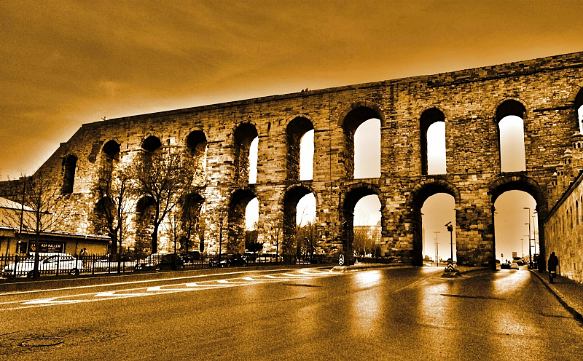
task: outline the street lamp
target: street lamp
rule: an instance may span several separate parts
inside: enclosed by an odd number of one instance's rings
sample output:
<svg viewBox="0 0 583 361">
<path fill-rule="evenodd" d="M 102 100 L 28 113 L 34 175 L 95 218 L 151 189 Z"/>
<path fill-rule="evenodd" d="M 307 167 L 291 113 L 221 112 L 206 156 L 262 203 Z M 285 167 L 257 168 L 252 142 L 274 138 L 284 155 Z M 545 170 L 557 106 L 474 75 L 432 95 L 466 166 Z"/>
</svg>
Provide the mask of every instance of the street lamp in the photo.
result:
<svg viewBox="0 0 583 361">
<path fill-rule="evenodd" d="M 439 245 L 438 238 L 439 231 L 436 231 L 435 234 L 435 241 L 436 251 L 435 255 L 436 261 L 436 267 L 439 267 L 439 253 L 438 249 Z"/>
<path fill-rule="evenodd" d="M 453 263 L 453 226 L 450 221 L 444 226 L 446 227 L 448 232 L 450 232 L 450 258 L 452 265 Z"/>
<path fill-rule="evenodd" d="M 536 220 L 537 216 L 537 211 L 535 210 L 534 209 L 532 217 L 533 223 L 533 238 L 534 254 L 536 258 L 537 252 L 537 224 Z"/>
<path fill-rule="evenodd" d="M 531 217 L 531 208 L 529 207 L 523 207 L 523 209 L 525 209 L 529 211 L 528 219 L 529 235 L 528 239 L 529 263 L 529 267 L 532 268 L 533 268 L 532 260 L 531 243 L 531 221 L 530 223 Z"/>
<path fill-rule="evenodd" d="M 222 251 L 222 242 L 223 224 L 223 219 L 224 217 L 222 212 L 219 213 L 220 218 L 219 222 L 220 226 L 219 231 L 219 251 L 218 260 L 220 266 Z"/>
</svg>

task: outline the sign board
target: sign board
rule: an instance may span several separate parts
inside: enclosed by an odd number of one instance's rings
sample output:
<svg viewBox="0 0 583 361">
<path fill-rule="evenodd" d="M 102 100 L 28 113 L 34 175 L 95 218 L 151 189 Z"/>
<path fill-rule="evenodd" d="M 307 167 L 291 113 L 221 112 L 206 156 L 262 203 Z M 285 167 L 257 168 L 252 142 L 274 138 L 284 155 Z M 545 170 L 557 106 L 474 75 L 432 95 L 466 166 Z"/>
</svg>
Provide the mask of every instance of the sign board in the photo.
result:
<svg viewBox="0 0 583 361">
<path fill-rule="evenodd" d="M 65 249 L 65 244 L 62 242 L 56 242 L 43 241 L 39 242 L 39 253 L 64 253 Z M 30 248 L 33 253 L 35 250 L 35 243 L 31 241 Z"/>
</svg>

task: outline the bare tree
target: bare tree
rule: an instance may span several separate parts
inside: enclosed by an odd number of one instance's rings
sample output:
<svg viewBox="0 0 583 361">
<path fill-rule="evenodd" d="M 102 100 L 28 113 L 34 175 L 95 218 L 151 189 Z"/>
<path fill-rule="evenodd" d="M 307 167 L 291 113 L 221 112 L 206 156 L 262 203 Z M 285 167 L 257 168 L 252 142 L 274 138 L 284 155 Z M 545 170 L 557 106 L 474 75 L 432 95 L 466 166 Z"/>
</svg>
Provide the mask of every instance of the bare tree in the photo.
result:
<svg viewBox="0 0 583 361">
<path fill-rule="evenodd" d="M 185 251 L 189 251 L 192 243 L 192 237 L 198 234 L 199 242 L 199 250 L 204 252 L 204 222 L 199 221 L 203 207 L 204 200 L 198 192 L 189 192 L 181 199 L 181 225 L 182 233 L 180 247 Z"/>
<path fill-rule="evenodd" d="M 112 255 L 116 253 L 121 254 L 126 231 L 124 226 L 128 218 L 135 208 L 135 200 L 132 196 L 135 191 L 136 185 L 132 178 L 132 174 L 130 169 L 124 168 L 122 169 L 117 169 L 111 173 L 111 176 L 100 180 L 96 185 L 96 191 L 100 198 L 95 207 L 95 214 L 94 223 L 96 229 L 104 229 L 112 241 L 111 250 Z"/>
<path fill-rule="evenodd" d="M 64 232 L 63 225 L 70 215 L 70 211 L 71 207 L 66 207 L 66 196 L 62 196 L 61 187 L 55 184 L 54 179 L 48 171 L 44 170 L 39 170 L 33 176 L 27 177 L 21 177 L 22 185 L 19 197 L 23 207 L 22 212 L 18 215 L 13 215 L 15 218 L 12 223 L 18 223 L 21 230 L 26 230 L 33 231 L 35 235 L 31 249 L 34 253 L 34 262 L 33 277 L 38 279 L 39 273 L 39 245 L 41 234 L 47 232 Z M 24 212 L 24 207 L 28 208 L 25 216 Z"/>
<path fill-rule="evenodd" d="M 184 189 L 188 188 L 192 183 L 192 175 L 185 163 L 184 158 L 179 154 L 174 152 L 169 148 L 154 153 L 144 154 L 136 159 L 132 166 L 132 175 L 136 182 L 136 189 L 139 195 L 146 196 L 151 200 L 153 208 L 153 230 L 151 236 L 151 253 L 157 253 L 158 249 L 158 232 L 160 225 L 166 217 L 176 206 Z"/>
<path fill-rule="evenodd" d="M 373 256 L 378 256 L 377 252 L 378 244 L 380 237 L 380 226 L 356 226 L 354 230 L 353 243 L 353 248 L 356 253 L 360 256 L 365 256 L 369 254 Z"/>
<path fill-rule="evenodd" d="M 306 255 L 312 260 L 315 249 L 315 244 L 317 236 L 317 231 L 315 222 L 310 222 L 302 226 L 296 226 L 296 243 L 299 254 Z"/>
</svg>

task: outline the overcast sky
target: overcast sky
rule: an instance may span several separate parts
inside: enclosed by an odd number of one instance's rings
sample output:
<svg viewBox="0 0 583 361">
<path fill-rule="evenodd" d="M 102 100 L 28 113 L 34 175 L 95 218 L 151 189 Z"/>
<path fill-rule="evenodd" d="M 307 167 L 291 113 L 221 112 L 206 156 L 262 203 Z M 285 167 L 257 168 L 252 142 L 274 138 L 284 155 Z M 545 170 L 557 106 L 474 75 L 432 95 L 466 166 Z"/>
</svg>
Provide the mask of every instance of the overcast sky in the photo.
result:
<svg viewBox="0 0 583 361">
<path fill-rule="evenodd" d="M 81 124 L 113 117 L 248 98 L 342 85 L 448 71 L 583 50 L 582 1 L 341 1 L 130 1 L 40 1 L 4 0 L 0 3 L 0 131 L 2 145 L 0 152 L 0 178 L 33 172 L 62 142 L 67 141 Z"/>
</svg>

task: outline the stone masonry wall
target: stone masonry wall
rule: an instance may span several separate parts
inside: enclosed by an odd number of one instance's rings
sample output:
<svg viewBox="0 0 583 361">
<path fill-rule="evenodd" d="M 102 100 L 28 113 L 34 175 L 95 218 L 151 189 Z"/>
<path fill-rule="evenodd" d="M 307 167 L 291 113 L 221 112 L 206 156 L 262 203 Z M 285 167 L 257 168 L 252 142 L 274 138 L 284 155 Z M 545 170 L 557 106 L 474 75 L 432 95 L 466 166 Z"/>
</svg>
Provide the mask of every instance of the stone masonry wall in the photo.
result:
<svg viewBox="0 0 583 361">
<path fill-rule="evenodd" d="M 548 254 L 554 251 L 559 259 L 559 270 L 562 275 L 577 281 L 583 283 L 583 245 L 583 171 L 564 195 L 562 199 L 552 211 L 545 223 L 545 236 Z"/>
<path fill-rule="evenodd" d="M 106 141 L 115 140 L 121 145 L 120 164 L 129 162 L 145 137 L 156 135 L 164 146 L 185 147 L 187 134 L 196 130 L 202 130 L 207 138 L 206 179 L 201 184 L 205 200 L 204 221 L 206 249 L 215 253 L 218 248 L 221 218 L 225 219 L 231 196 L 237 189 L 246 188 L 258 197 L 260 217 L 259 241 L 266 242 L 266 249 L 274 249 L 275 240 L 282 240 L 285 193 L 296 187 L 303 187 L 314 192 L 317 202 L 318 251 L 333 255 L 346 247 L 342 227 L 353 220 L 345 219 L 343 206 L 348 194 L 377 193 L 382 203 L 382 247 L 384 254 L 414 261 L 420 254 L 416 247 L 420 240 L 420 209 L 426 198 L 437 192 L 448 192 L 456 198 L 456 229 L 458 262 L 469 264 L 484 264 L 494 262 L 493 203 L 503 191 L 514 189 L 529 191 L 537 201 L 537 210 L 543 219 L 560 194 L 556 173 L 565 152 L 571 145 L 571 136 L 579 130 L 572 103 L 583 86 L 583 52 L 429 76 L 423 76 L 253 99 L 107 120 L 84 125 L 41 166 L 52 171 L 56 185 L 63 181 L 62 159 L 72 153 L 78 158 L 73 194 L 67 196 L 76 213 L 64 227 L 79 233 L 88 233 L 96 198 L 92 188 L 97 181 L 101 148 Z M 363 108 L 376 112 L 381 119 L 381 178 L 352 180 L 351 155 L 347 153 L 346 133 L 342 127 L 344 119 L 351 110 Z M 500 173 L 498 130 L 495 117 L 497 107 L 507 99 L 517 100 L 527 109 L 524 118 L 526 161 L 526 172 Z M 420 115 L 432 106 L 444 113 L 446 127 L 447 175 L 422 176 Z M 301 116 L 312 122 L 314 129 L 314 175 L 311 181 L 288 180 L 286 130 L 288 123 Z M 254 124 L 259 137 L 258 175 L 255 186 L 235 181 L 234 130 L 242 123 Z M 170 249 L 169 227 L 164 226 L 160 239 L 160 249 Z"/>
</svg>

